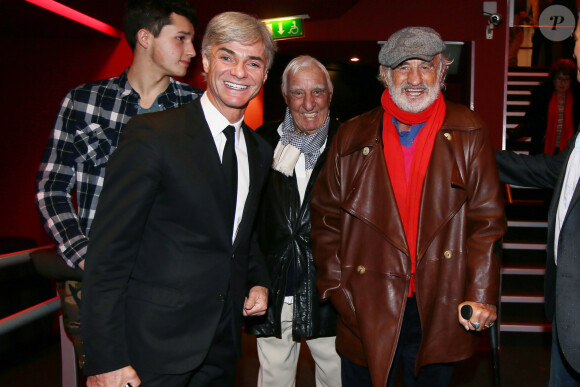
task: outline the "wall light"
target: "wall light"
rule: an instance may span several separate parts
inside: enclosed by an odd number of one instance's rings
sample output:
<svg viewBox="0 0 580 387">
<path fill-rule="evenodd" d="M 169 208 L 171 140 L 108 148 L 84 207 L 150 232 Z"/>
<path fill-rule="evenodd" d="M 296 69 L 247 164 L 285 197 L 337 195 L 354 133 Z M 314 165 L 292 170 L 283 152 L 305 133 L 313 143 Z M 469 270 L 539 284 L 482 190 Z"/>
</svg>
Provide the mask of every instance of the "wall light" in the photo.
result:
<svg viewBox="0 0 580 387">
<path fill-rule="evenodd" d="M 116 38 L 120 38 L 123 36 L 123 32 L 111 26 L 91 17 L 64 5 L 52 0 L 24 0 L 26 1 L 46 9 L 50 11 L 65 17 Z"/>
<path fill-rule="evenodd" d="M 352 62 L 356 62 L 360 61 L 360 58 L 357 57 L 353 57 L 349 60 Z"/>
</svg>

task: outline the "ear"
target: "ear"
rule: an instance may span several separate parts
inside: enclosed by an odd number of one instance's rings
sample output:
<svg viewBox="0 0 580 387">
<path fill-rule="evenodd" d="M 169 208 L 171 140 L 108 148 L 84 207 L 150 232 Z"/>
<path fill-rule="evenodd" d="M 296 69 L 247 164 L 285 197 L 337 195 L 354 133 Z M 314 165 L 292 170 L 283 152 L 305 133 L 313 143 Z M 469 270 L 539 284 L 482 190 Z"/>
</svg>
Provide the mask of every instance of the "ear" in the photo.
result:
<svg viewBox="0 0 580 387">
<path fill-rule="evenodd" d="M 150 40 L 152 36 L 152 34 L 147 30 L 143 28 L 144 29 L 140 29 L 137 33 L 137 45 L 142 47 L 142 48 L 146 49 L 148 48 L 150 44 Z"/>
<path fill-rule="evenodd" d="M 207 74 L 209 70 L 209 59 L 206 54 L 202 56 L 202 61 L 204 72 Z"/>
<path fill-rule="evenodd" d="M 386 80 L 387 78 L 387 67 L 383 65 L 381 65 L 379 69 L 381 77 Z"/>
<path fill-rule="evenodd" d="M 266 81 L 268 77 L 268 71 L 265 71 L 263 80 L 262 84 L 264 84 Z"/>
<path fill-rule="evenodd" d="M 382 83 L 385 88 L 388 88 L 387 75 L 388 68 L 386 66 L 382 65 L 380 65 L 379 70 L 379 81 Z"/>
</svg>

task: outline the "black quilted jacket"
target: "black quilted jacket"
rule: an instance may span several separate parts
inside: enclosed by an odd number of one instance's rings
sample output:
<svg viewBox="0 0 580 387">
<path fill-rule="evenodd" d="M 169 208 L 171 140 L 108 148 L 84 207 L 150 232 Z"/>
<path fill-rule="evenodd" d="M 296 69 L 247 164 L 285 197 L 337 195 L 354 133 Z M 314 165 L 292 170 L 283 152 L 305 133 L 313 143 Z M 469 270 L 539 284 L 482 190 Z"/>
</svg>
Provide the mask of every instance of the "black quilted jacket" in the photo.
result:
<svg viewBox="0 0 580 387">
<path fill-rule="evenodd" d="M 245 332 L 260 336 L 276 336 L 281 334 L 281 313 L 286 287 L 287 275 L 290 265 L 293 265 L 294 279 L 294 306 L 293 339 L 334 336 L 336 331 L 336 311 L 329 301 L 320 303 L 316 286 L 316 274 L 313 262 L 310 235 L 310 202 L 313 185 L 326 159 L 331 140 L 339 125 L 339 121 L 331 119 L 328 140 L 324 151 L 320 156 L 309 180 L 302 206 L 295 176 L 288 177 L 277 171 L 271 169 L 265 188 L 257 221 L 257 228 L 260 246 L 267 264 L 272 286 L 270 290 L 269 305 L 266 315 L 247 319 Z M 280 138 L 277 130 L 281 122 L 276 122 L 261 126 L 257 132 L 275 148 Z"/>
</svg>

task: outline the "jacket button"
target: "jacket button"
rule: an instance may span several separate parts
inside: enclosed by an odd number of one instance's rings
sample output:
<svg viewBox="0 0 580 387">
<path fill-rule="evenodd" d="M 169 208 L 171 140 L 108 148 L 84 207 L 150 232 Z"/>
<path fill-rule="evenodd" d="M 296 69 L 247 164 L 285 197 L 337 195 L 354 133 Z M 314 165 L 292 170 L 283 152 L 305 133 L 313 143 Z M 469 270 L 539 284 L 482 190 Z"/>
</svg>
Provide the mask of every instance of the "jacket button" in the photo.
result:
<svg viewBox="0 0 580 387">
<path fill-rule="evenodd" d="M 370 151 L 369 147 L 364 147 L 362 152 L 365 156 L 369 154 L 370 152 Z"/>
<path fill-rule="evenodd" d="M 363 265 L 359 265 L 357 268 L 357 272 L 362 275 L 363 274 L 365 273 L 366 269 Z"/>
<path fill-rule="evenodd" d="M 450 259 L 452 257 L 452 253 L 451 250 L 448 250 L 444 252 L 444 256 L 446 259 Z"/>
<path fill-rule="evenodd" d="M 453 140 L 452 139 L 452 135 L 449 133 L 444 133 L 445 138 L 449 141 Z"/>
</svg>

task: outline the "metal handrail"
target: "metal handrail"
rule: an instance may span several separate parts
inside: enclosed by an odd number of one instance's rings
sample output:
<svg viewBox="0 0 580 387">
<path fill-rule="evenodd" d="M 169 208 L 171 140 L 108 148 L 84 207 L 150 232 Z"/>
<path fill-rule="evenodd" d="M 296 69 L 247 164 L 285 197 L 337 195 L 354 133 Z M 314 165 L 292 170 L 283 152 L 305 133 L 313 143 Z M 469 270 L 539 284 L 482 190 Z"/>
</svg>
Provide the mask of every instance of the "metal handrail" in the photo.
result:
<svg viewBox="0 0 580 387">
<path fill-rule="evenodd" d="M 61 306 L 59 296 L 56 296 L 51 299 L 47 300 L 29 308 L 25 309 L 10 316 L 0 319 L 0 335 L 7 333 L 44 316 L 59 310 Z"/>
<path fill-rule="evenodd" d="M 21 327 L 30 322 L 45 316 L 60 309 L 60 300 L 58 296 L 47 300 L 31 307 L 18 312 L 10 316 L 0 319 L 0 335 L 4 334 Z M 25 263 L 31 260 L 30 253 L 35 251 L 52 247 L 51 245 L 45 246 L 13 253 L 0 255 L 0 269 L 14 265 Z"/>
<path fill-rule="evenodd" d="M 54 312 L 58 311 L 61 307 L 60 297 L 56 296 L 52 298 L 0 320 L 0 335 L 7 333 L 21 327 L 26 324 Z M 77 387 L 77 372 L 75 356 L 73 347 L 64 330 L 62 316 L 59 317 L 60 335 L 61 359 L 62 387 Z M 30 254 L 36 251 L 54 247 L 51 245 L 41 247 L 2 255 L 0 255 L 0 269 L 10 266 L 27 262 L 31 259 Z"/>
</svg>

